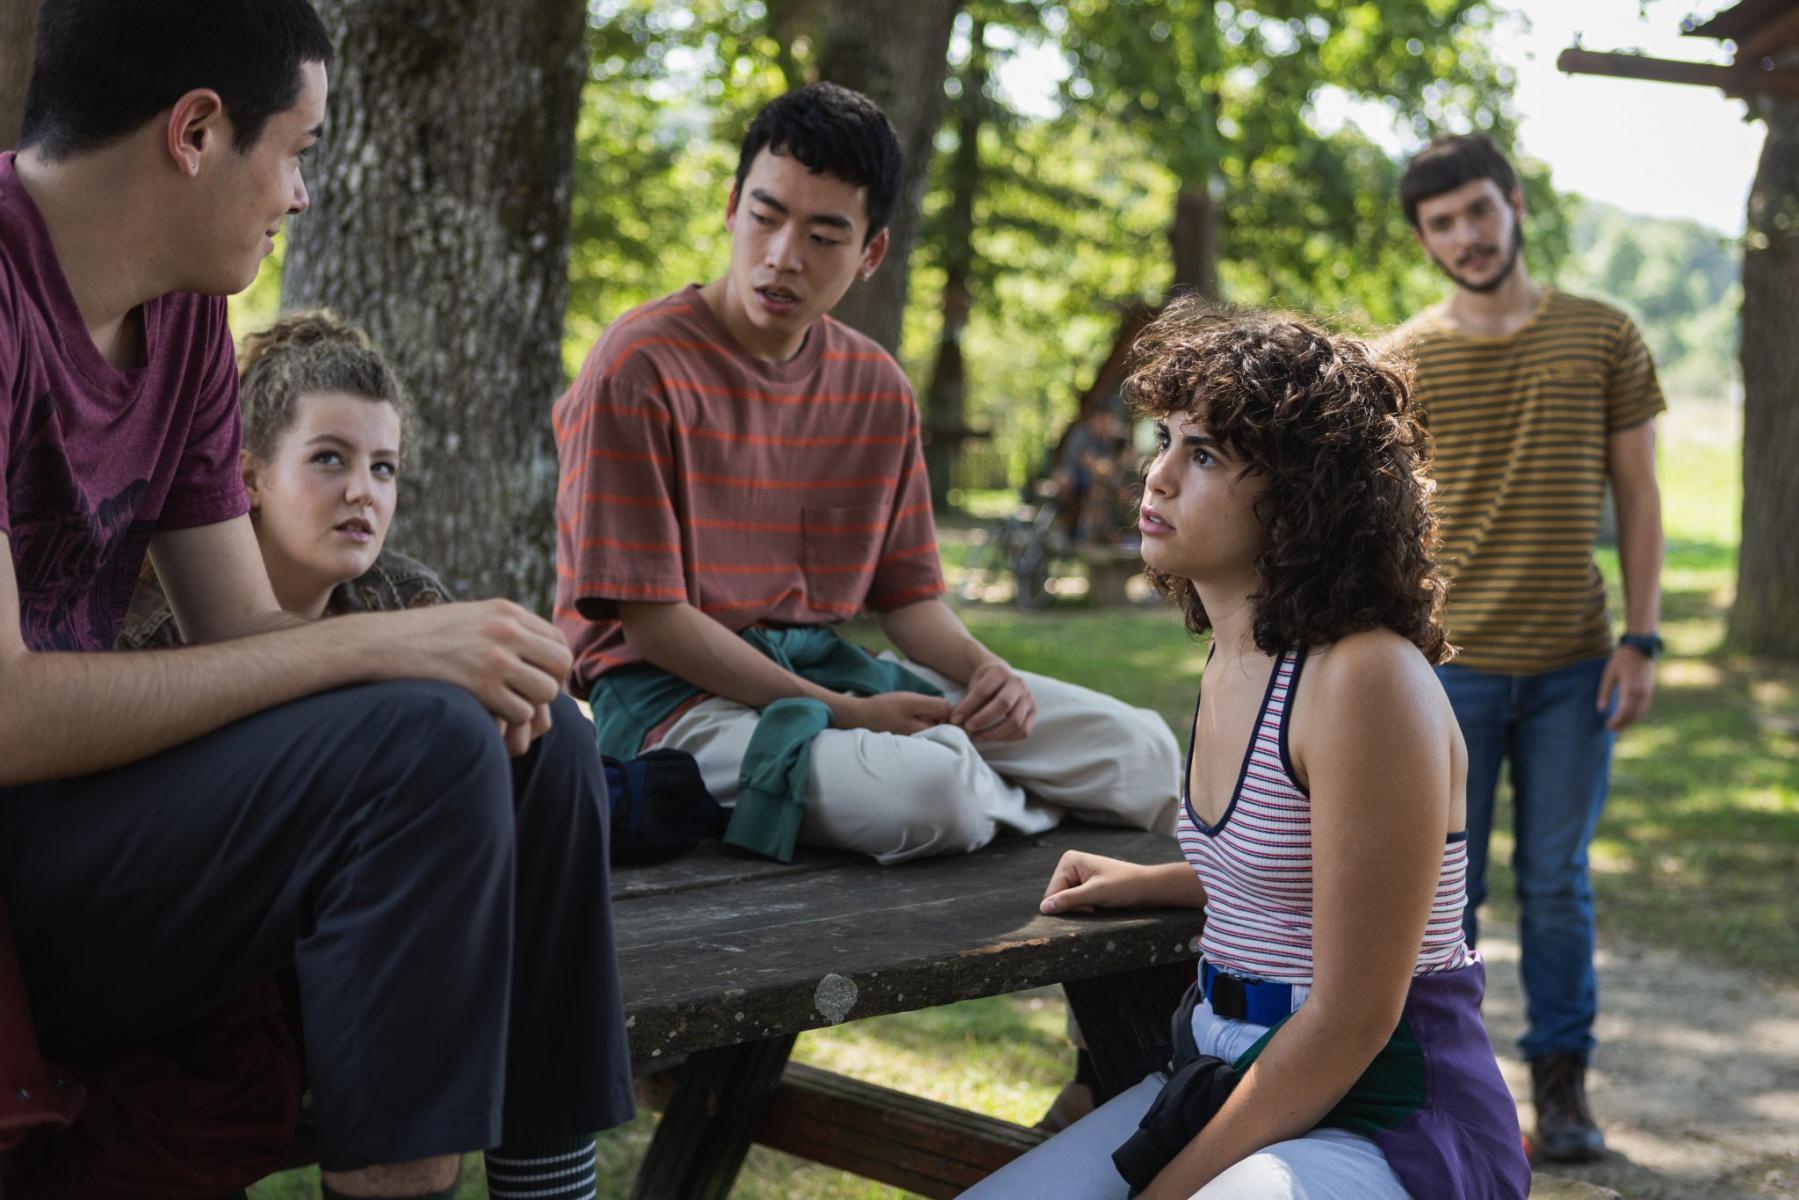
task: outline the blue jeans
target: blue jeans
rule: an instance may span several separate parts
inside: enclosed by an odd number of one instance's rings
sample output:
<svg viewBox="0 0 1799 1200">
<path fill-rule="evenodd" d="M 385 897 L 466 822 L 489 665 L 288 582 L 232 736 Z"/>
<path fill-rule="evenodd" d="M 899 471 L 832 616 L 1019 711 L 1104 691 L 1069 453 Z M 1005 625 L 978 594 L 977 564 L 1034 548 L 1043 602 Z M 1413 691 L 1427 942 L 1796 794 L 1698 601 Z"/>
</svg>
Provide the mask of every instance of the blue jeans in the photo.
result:
<svg viewBox="0 0 1799 1200">
<path fill-rule="evenodd" d="M 1597 992 L 1594 964 L 1595 924 L 1587 854 L 1606 795 L 1614 735 L 1603 727 L 1608 713 L 1597 710 L 1596 697 L 1607 659 L 1599 658 L 1537 675 L 1513 675 L 1480 671 L 1451 664 L 1436 668 L 1467 744 L 1468 874 L 1465 928 L 1471 946 L 1478 935 L 1476 910 L 1485 898 L 1485 871 L 1501 762 L 1509 760 L 1516 825 L 1513 861 L 1520 912 L 1520 952 L 1528 1025 L 1519 1047 L 1526 1058 L 1569 1051 L 1585 1060 L 1592 1051 Z"/>
</svg>

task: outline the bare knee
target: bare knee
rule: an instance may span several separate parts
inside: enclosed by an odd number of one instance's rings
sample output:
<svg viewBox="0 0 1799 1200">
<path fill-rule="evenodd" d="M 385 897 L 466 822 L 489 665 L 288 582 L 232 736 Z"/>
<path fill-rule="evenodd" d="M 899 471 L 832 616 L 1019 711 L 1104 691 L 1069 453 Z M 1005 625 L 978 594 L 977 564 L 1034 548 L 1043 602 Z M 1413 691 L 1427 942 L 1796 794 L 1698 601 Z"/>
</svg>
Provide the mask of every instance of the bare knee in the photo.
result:
<svg viewBox="0 0 1799 1200">
<path fill-rule="evenodd" d="M 460 1157 L 443 1156 L 405 1163 L 376 1165 L 344 1172 L 322 1171 L 322 1181 L 333 1190 L 346 1196 L 365 1197 L 401 1197 L 433 1194 L 445 1191 L 457 1183 L 460 1173 Z"/>
<path fill-rule="evenodd" d="M 808 839 L 871 854 L 884 864 L 937 854 L 967 852 L 988 843 L 997 828 L 981 801 L 979 775 L 991 774 L 960 730 L 934 732 L 930 738 L 856 732 L 853 736 L 855 776 L 846 771 L 834 779 L 831 759 L 815 760 L 813 787 L 805 828 Z"/>
<path fill-rule="evenodd" d="M 985 845 L 994 837 L 997 826 L 982 800 L 983 787 L 1006 786 L 995 778 L 961 729 L 943 729 L 932 739 L 910 739 L 908 761 L 890 800 L 902 829 L 907 850 L 882 859 L 890 862 L 932 854 L 969 852 Z"/>
</svg>

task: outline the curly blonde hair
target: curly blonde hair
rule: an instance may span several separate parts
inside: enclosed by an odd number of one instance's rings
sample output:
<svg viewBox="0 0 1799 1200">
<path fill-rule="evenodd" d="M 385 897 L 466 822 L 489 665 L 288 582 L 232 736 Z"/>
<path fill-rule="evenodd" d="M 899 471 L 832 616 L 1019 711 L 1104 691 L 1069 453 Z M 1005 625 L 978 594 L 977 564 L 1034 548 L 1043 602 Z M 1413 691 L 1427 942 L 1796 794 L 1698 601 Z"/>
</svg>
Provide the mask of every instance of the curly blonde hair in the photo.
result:
<svg viewBox="0 0 1799 1200">
<path fill-rule="evenodd" d="M 338 392 L 394 405 L 404 426 L 409 413 L 401 380 L 364 331 L 325 309 L 299 311 L 283 316 L 270 327 L 242 338 L 238 358 L 245 448 L 261 460 L 269 458 L 277 442 L 296 422 L 298 398 L 308 393 Z"/>
<path fill-rule="evenodd" d="M 1173 303 L 1137 338 L 1123 394 L 1136 410 L 1157 418 L 1198 411 L 1211 434 L 1244 469 L 1263 478 L 1255 509 L 1264 531 L 1255 565 L 1259 586 L 1253 597 L 1253 634 L 1258 649 L 1274 655 L 1294 646 L 1326 644 L 1361 630 L 1385 626 L 1412 642 L 1435 664 L 1450 656 L 1441 619 L 1447 586 L 1434 558 L 1438 529 L 1429 504 L 1433 486 L 1423 471 L 1429 445 L 1404 374 L 1356 339 L 1328 334 L 1296 318 L 1225 309 L 1186 297 Z M 1183 611 L 1189 630 L 1202 634 L 1211 623 L 1190 580 L 1151 570 L 1148 576 L 1160 592 Z"/>
</svg>

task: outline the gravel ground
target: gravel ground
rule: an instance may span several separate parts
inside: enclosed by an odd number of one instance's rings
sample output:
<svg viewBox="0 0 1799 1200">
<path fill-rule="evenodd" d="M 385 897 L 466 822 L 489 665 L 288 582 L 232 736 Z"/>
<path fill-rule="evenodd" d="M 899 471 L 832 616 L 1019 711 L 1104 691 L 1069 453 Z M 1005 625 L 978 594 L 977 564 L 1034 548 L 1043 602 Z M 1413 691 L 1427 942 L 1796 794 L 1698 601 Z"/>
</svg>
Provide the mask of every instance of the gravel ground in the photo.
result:
<svg viewBox="0 0 1799 1200">
<path fill-rule="evenodd" d="M 1627 1200 L 1799 1200 L 1799 989 L 1779 986 L 1745 972 L 1699 966 L 1667 951 L 1644 949 L 1603 937 L 1599 958 L 1600 1012 L 1597 1033 L 1600 1044 L 1589 1077 L 1589 1096 L 1612 1150 L 1607 1159 L 1591 1166 L 1546 1168 L 1547 1174 L 1611 1187 Z M 1526 1128 L 1531 1124 L 1528 1069 L 1514 1051 L 1523 1023 L 1515 929 L 1497 922 L 1483 926 L 1482 950 L 1488 962 L 1487 1024 Z"/>
</svg>

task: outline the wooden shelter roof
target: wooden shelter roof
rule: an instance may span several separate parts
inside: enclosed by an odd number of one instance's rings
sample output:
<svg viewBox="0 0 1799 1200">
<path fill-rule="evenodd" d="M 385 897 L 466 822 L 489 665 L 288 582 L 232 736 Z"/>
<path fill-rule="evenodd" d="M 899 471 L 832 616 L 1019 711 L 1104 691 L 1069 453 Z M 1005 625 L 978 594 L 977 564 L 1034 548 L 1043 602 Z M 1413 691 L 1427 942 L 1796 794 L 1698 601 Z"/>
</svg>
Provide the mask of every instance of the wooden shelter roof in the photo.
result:
<svg viewBox="0 0 1799 1200">
<path fill-rule="evenodd" d="M 1700 23 L 1690 19 L 1684 32 L 1690 36 L 1737 42 L 1736 58 L 1741 61 L 1799 45 L 1799 3 L 1794 0 L 1742 0 Z"/>
<path fill-rule="evenodd" d="M 1578 46 L 1562 51 L 1556 65 L 1568 73 L 1601 75 L 1716 87 L 1730 95 L 1745 96 L 1776 91 L 1799 97 L 1799 71 L 1776 66 L 1776 60 L 1799 49 L 1799 0 L 1742 0 L 1703 21 L 1690 17 L 1684 24 L 1684 34 L 1734 43 L 1732 64 L 1701 63 L 1653 57 L 1637 53 L 1590 51 Z"/>
</svg>

